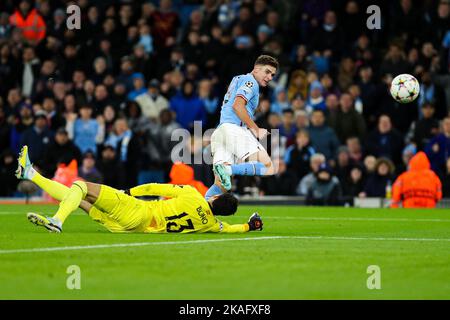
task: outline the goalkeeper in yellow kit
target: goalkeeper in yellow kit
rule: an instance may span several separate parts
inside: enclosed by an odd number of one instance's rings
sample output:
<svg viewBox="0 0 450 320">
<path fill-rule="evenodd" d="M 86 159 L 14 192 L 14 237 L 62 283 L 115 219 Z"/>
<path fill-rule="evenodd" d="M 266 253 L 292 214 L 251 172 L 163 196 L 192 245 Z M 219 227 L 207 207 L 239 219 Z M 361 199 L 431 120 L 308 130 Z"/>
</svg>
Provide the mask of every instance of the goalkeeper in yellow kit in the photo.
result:
<svg viewBox="0 0 450 320">
<path fill-rule="evenodd" d="M 86 211 L 91 218 L 105 227 L 111 232 L 176 233 L 205 232 L 241 233 L 256 230 L 262 230 L 262 221 L 258 214 L 254 213 L 250 218 L 248 223 L 231 225 L 218 220 L 214 215 L 233 215 L 237 209 L 238 201 L 234 196 L 228 193 L 212 197 L 207 200 L 193 187 L 186 185 L 158 184 L 152 183 L 139 186 L 124 191 L 118 190 L 108 186 L 81 181 L 77 181 L 69 188 L 55 181 L 49 180 L 38 173 L 32 166 L 28 157 L 28 148 L 24 145 L 19 156 L 16 176 L 20 179 L 31 180 L 54 198 L 60 202 L 58 212 L 52 217 L 47 217 L 34 213 L 27 213 L 28 220 L 36 225 L 44 227 L 52 232 L 62 233 L 62 226 L 66 218 L 79 207 Z M 146 201 L 134 198 L 138 196 L 151 196 L 171 197 L 165 200 Z"/>
</svg>

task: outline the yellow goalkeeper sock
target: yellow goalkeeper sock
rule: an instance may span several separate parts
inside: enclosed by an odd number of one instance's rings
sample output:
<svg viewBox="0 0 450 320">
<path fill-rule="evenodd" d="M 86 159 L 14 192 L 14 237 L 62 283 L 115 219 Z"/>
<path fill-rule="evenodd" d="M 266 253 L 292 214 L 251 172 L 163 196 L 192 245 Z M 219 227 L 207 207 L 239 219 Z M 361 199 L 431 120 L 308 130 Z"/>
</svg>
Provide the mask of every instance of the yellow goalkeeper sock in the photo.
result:
<svg viewBox="0 0 450 320">
<path fill-rule="evenodd" d="M 42 189 L 46 192 L 53 198 L 58 201 L 62 201 L 68 193 L 70 188 L 58 182 L 48 179 L 43 176 L 33 168 L 29 168 L 29 174 L 30 180 L 38 185 Z"/>
<path fill-rule="evenodd" d="M 57 212 L 54 217 L 58 219 L 63 223 L 68 216 L 74 211 L 78 208 L 82 200 L 86 197 L 87 191 L 87 186 L 85 182 L 81 181 L 75 181 L 69 191 L 59 205 L 59 208 Z"/>
</svg>

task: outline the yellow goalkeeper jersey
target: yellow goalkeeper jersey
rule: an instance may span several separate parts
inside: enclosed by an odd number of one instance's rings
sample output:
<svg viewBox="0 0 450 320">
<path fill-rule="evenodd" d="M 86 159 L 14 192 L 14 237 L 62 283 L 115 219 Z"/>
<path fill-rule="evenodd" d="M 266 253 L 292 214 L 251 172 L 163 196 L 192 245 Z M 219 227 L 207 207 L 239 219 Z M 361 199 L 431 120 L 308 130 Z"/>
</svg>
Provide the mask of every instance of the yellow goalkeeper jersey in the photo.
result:
<svg viewBox="0 0 450 320">
<path fill-rule="evenodd" d="M 180 185 L 151 183 L 142 185 L 130 189 L 130 194 L 135 197 L 144 196 L 159 196 L 171 198 L 166 200 L 148 201 L 148 207 L 152 216 L 152 221 L 145 232 L 151 233 L 180 233 L 203 232 L 243 233 L 249 231 L 249 224 L 237 224 L 231 225 L 218 220 L 213 214 L 209 204 L 203 197 L 194 187 L 187 185 Z"/>
</svg>

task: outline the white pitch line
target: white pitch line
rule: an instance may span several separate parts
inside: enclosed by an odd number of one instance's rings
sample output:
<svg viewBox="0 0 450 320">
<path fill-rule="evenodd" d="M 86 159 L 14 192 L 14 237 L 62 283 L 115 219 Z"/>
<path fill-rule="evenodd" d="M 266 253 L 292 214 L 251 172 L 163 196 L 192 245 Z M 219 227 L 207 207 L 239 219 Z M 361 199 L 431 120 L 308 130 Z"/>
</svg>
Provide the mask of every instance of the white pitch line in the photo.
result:
<svg viewBox="0 0 450 320">
<path fill-rule="evenodd" d="M 425 219 L 395 218 L 364 218 L 342 217 L 304 217 L 298 216 L 300 217 L 284 216 L 262 216 L 263 220 L 265 219 L 296 220 L 306 220 L 339 221 L 382 221 L 405 222 L 416 222 L 414 221 L 421 222 L 450 222 L 450 219 Z M 247 216 L 235 216 L 240 218 L 244 218 Z"/>
<path fill-rule="evenodd" d="M 137 247 L 159 245 L 197 244 L 223 242 L 234 241 L 250 241 L 263 240 L 286 239 L 319 240 L 351 240 L 386 241 L 408 241 L 431 242 L 450 242 L 450 238 L 391 238 L 375 237 L 371 238 L 367 237 L 359 237 L 307 236 L 263 236 L 259 237 L 233 238 L 229 239 L 225 238 L 217 239 L 199 240 L 177 241 L 148 242 L 132 243 L 111 244 L 93 245 L 80 246 L 60 247 L 34 248 L 22 249 L 0 250 L 0 254 L 28 253 L 79 250 L 99 249 L 123 247 Z"/>
<path fill-rule="evenodd" d="M 263 216 L 263 219 L 269 219 L 292 220 L 309 220 L 332 221 L 376 221 L 409 222 L 450 222 L 450 219 L 440 219 L 416 218 L 418 219 L 410 218 L 364 218 L 342 217 L 304 217 L 300 216 L 296 217 L 292 216 Z M 0 210 L 0 215 L 22 215 L 27 216 L 23 212 L 11 211 L 7 211 L 1 212 Z M 234 217 L 241 218 L 248 218 L 248 216 L 238 215 Z M 82 215 L 84 214 L 76 212 L 75 215 Z"/>
</svg>

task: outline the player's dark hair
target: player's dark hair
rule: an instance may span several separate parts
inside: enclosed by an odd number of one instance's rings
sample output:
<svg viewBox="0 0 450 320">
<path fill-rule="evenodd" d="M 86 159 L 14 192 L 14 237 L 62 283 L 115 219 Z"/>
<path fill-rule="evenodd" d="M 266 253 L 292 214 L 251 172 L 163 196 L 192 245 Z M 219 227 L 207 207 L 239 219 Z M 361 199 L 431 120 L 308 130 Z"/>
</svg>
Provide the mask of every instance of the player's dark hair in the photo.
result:
<svg viewBox="0 0 450 320">
<path fill-rule="evenodd" d="M 276 69 L 280 68 L 279 67 L 279 64 L 277 60 L 273 57 L 268 55 L 261 55 L 256 59 L 255 64 L 256 65 L 268 65 L 273 67 Z"/>
<path fill-rule="evenodd" d="M 218 215 L 225 216 L 232 215 L 237 211 L 238 203 L 238 199 L 230 193 L 228 192 L 219 196 L 212 202 L 211 207 L 212 211 L 214 215 Z"/>
</svg>

